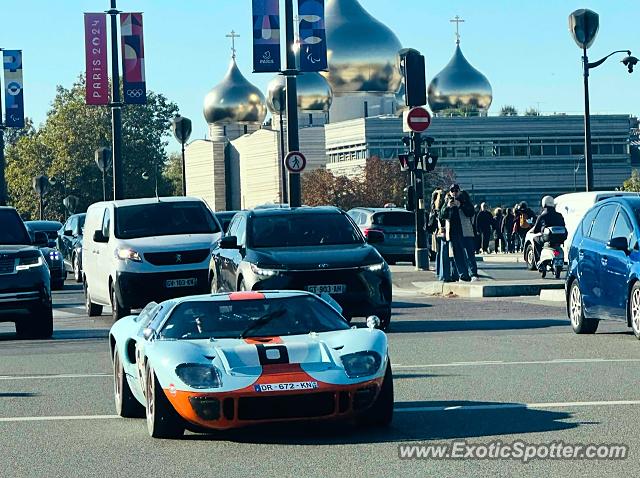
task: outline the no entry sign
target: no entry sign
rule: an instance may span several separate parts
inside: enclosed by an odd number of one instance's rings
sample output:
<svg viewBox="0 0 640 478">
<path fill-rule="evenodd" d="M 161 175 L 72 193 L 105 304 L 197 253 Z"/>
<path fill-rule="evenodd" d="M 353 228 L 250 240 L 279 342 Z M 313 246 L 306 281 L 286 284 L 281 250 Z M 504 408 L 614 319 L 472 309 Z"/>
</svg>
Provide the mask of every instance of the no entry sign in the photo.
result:
<svg viewBox="0 0 640 478">
<path fill-rule="evenodd" d="M 404 113 L 403 117 L 404 121 L 404 131 L 407 132 L 411 131 L 419 133 L 428 129 L 431 123 L 431 115 L 424 107 L 414 107 Z"/>
<path fill-rule="evenodd" d="M 289 172 L 294 173 L 301 173 L 305 169 L 306 165 L 306 159 L 304 155 L 300 152 L 296 151 L 292 151 L 287 154 L 284 161 L 285 166 Z"/>
</svg>

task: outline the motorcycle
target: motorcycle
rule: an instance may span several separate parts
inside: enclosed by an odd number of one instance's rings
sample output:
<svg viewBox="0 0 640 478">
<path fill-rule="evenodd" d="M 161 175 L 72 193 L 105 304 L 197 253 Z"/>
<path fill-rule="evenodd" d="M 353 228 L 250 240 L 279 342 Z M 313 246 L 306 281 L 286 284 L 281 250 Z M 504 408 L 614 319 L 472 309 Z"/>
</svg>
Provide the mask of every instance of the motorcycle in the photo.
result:
<svg viewBox="0 0 640 478">
<path fill-rule="evenodd" d="M 542 278 L 546 278 L 547 272 L 552 272 L 557 280 L 560 278 L 564 265 L 564 253 L 562 247 L 567 238 L 568 234 L 566 227 L 546 227 L 541 234 L 543 245 L 537 265 L 537 268 L 541 274 Z"/>
</svg>

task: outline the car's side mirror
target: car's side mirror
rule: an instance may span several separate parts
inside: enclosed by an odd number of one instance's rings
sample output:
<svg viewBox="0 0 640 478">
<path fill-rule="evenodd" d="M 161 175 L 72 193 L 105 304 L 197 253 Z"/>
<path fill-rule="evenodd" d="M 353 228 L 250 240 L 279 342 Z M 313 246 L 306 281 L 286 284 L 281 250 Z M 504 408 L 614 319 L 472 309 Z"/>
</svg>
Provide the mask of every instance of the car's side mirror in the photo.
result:
<svg viewBox="0 0 640 478">
<path fill-rule="evenodd" d="M 367 241 L 370 245 L 371 244 L 381 243 L 385 241 L 385 237 L 383 232 L 376 230 L 369 230 L 367 234 Z"/>
<path fill-rule="evenodd" d="M 623 237 L 615 237 L 617 238 L 613 238 L 607 243 L 607 247 L 610 249 L 622 251 L 626 253 L 629 251 L 629 246 L 627 238 Z"/>
<path fill-rule="evenodd" d="M 73 231 L 69 229 L 65 230 L 64 229 L 63 235 L 67 237 L 69 237 L 73 236 Z"/>
<path fill-rule="evenodd" d="M 93 238 L 94 242 L 101 243 L 107 243 L 109 239 L 105 237 L 102 231 L 103 230 L 96 230 L 93 235 Z"/>
<path fill-rule="evenodd" d="M 33 233 L 33 245 L 37 246 L 38 247 L 47 247 L 49 244 L 49 239 L 46 233 L 41 231 L 37 231 Z"/>
<path fill-rule="evenodd" d="M 221 249 L 241 249 L 238 245 L 237 238 L 236 236 L 226 236 L 222 238 L 221 239 L 219 244 Z"/>
</svg>

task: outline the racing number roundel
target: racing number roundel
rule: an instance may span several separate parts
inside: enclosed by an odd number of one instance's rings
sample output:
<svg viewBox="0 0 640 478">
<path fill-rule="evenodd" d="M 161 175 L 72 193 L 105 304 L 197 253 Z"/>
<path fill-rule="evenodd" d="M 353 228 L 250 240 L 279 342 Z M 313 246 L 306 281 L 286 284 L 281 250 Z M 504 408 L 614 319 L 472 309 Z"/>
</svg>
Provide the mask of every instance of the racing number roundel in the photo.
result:
<svg viewBox="0 0 640 478">
<path fill-rule="evenodd" d="M 284 161 L 285 166 L 290 173 L 301 173 L 305 169 L 306 165 L 306 157 L 300 152 L 296 151 L 292 151 L 287 154 Z"/>
</svg>

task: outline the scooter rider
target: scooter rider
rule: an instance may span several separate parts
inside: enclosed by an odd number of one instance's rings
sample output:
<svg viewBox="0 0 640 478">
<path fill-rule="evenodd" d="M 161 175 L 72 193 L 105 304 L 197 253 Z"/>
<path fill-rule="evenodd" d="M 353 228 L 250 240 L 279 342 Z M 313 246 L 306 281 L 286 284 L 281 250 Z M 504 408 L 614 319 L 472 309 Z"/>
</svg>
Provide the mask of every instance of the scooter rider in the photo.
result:
<svg viewBox="0 0 640 478">
<path fill-rule="evenodd" d="M 536 264 L 538 262 L 543 245 L 542 234 L 541 234 L 546 227 L 565 227 L 565 221 L 562 215 L 556 211 L 554 198 L 551 196 L 545 196 L 542 200 L 543 211 L 537 218 L 537 219 L 532 232 L 537 235 L 533 238 Z"/>
</svg>

